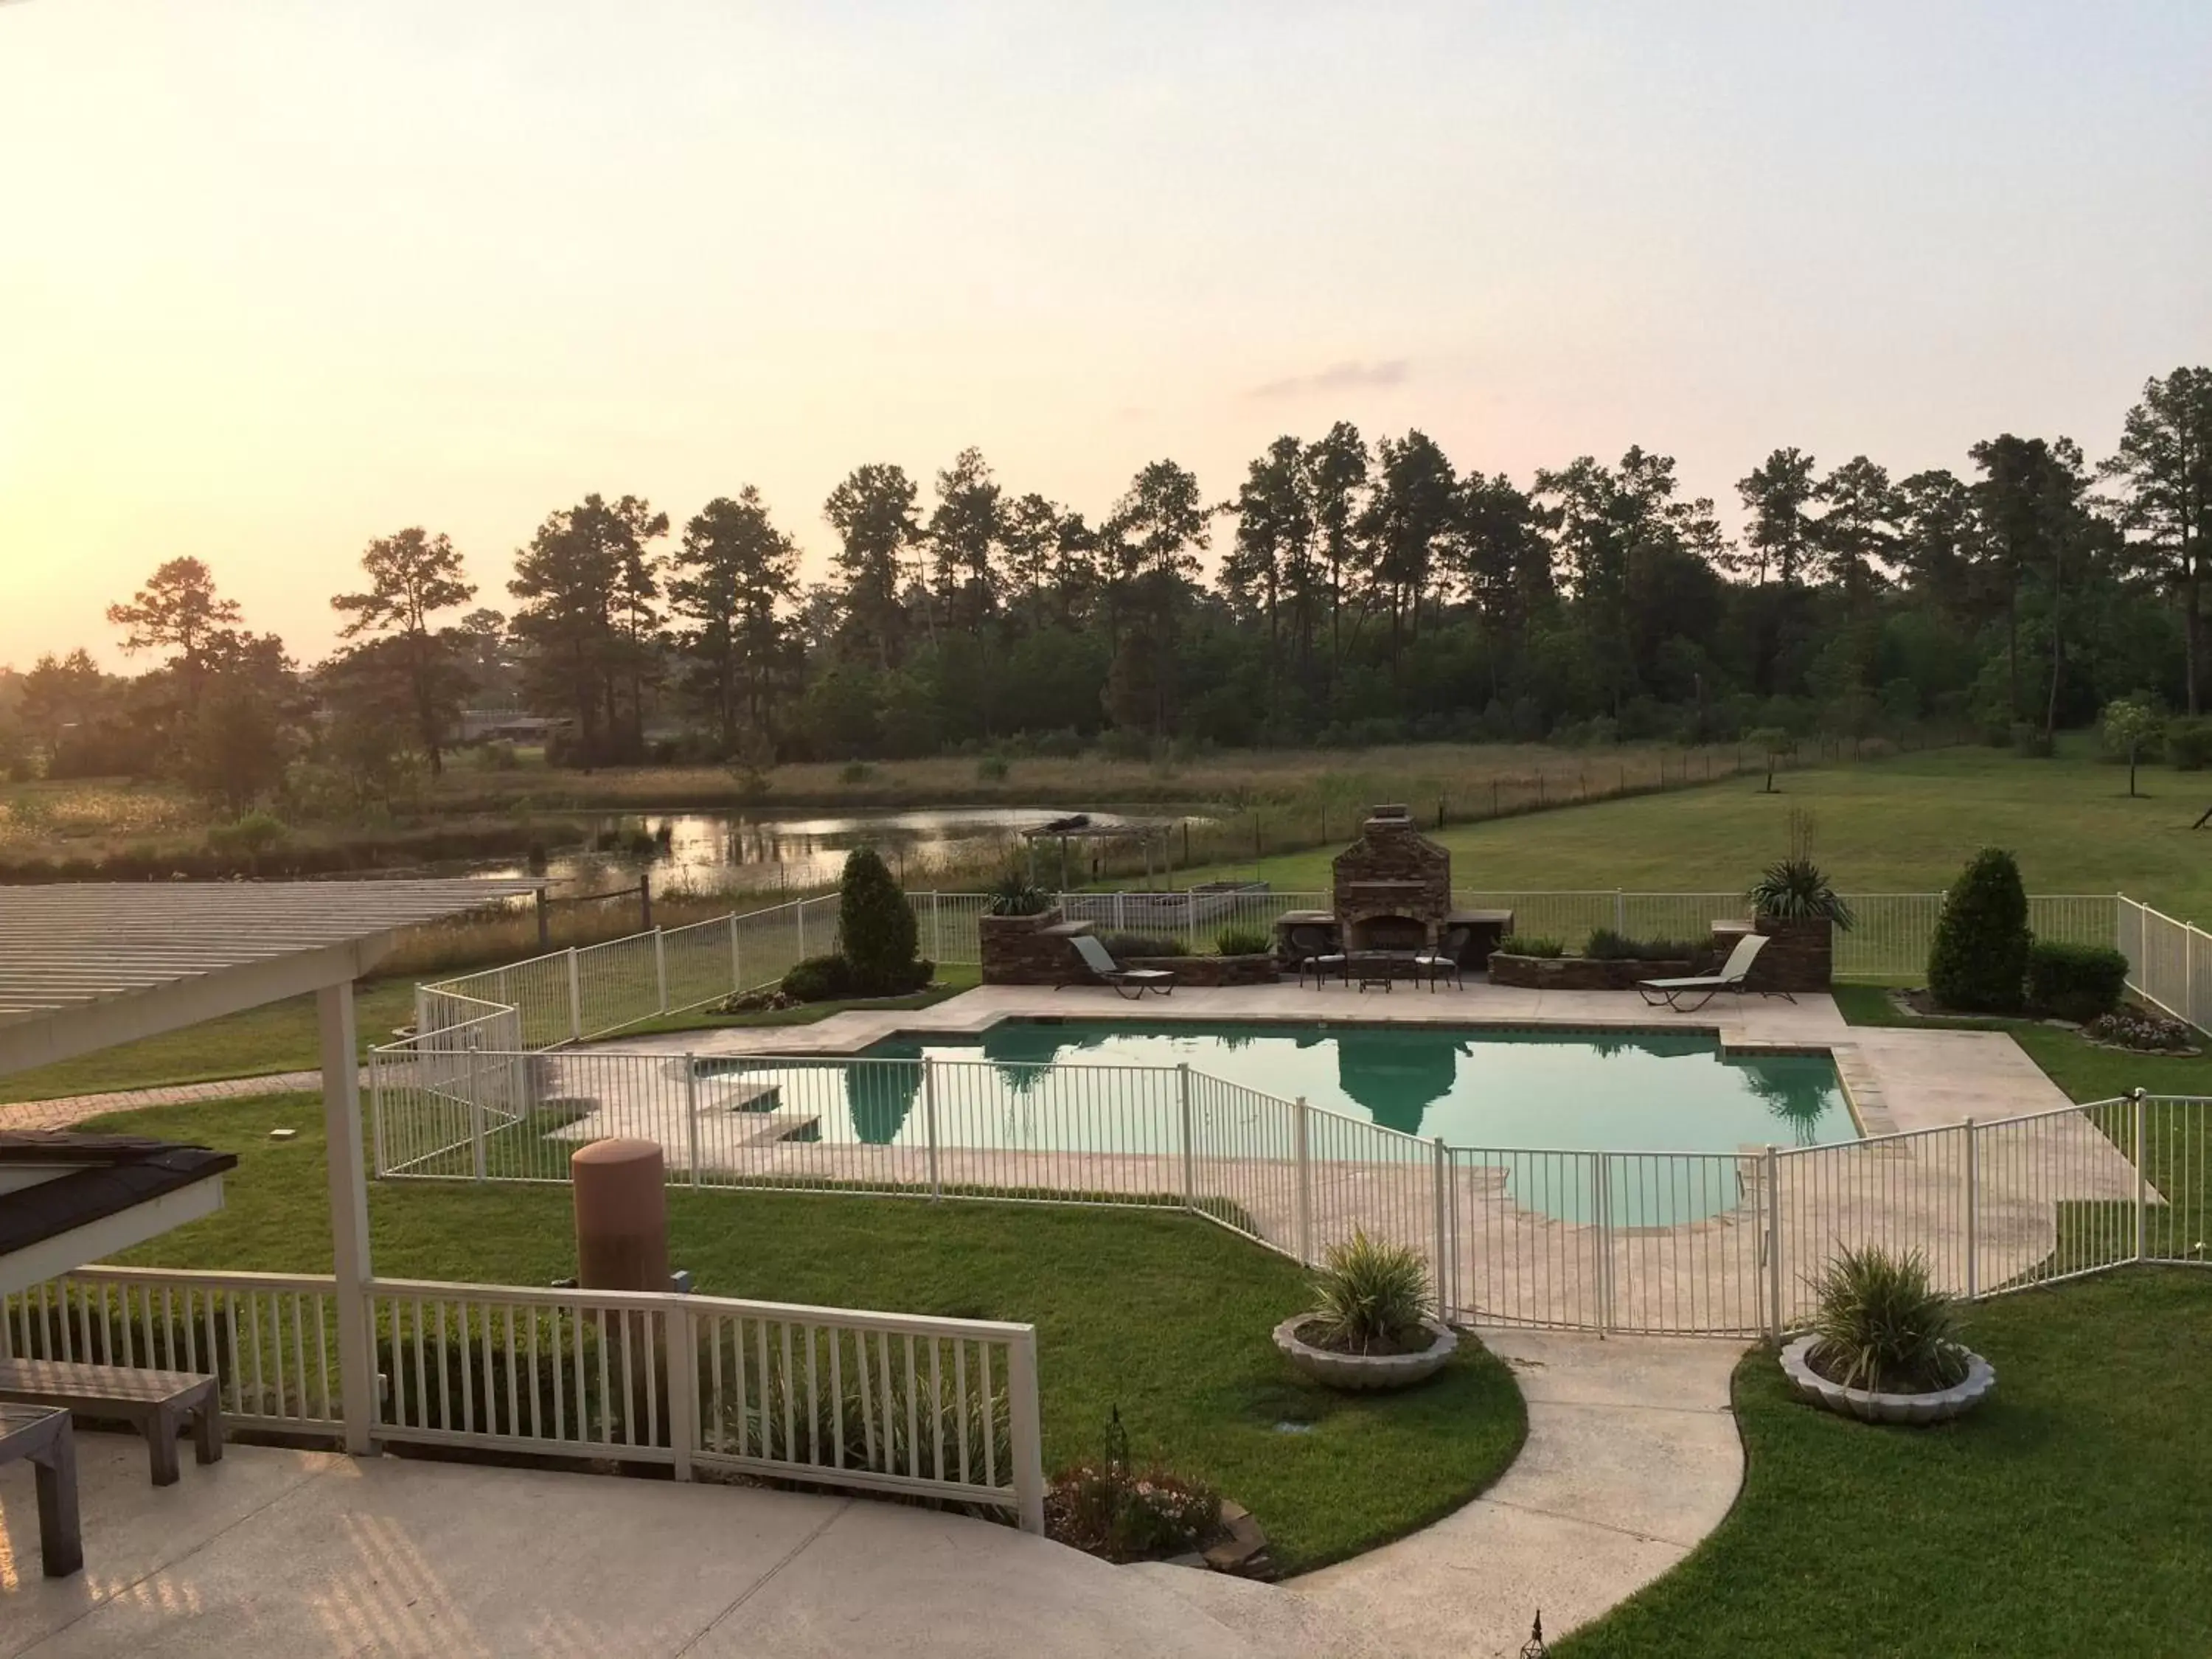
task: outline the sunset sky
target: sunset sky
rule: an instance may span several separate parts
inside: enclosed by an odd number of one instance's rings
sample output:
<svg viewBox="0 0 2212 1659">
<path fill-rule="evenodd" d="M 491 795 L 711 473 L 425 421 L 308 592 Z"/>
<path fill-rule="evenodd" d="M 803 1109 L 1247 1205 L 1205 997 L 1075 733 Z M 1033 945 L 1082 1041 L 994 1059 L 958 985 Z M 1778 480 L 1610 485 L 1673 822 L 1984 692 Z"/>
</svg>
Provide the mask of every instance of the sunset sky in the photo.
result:
<svg viewBox="0 0 2212 1659">
<path fill-rule="evenodd" d="M 546 513 L 592 490 L 644 494 L 680 522 L 711 496 L 756 483 L 819 574 L 830 540 L 820 503 L 853 465 L 890 459 L 922 478 L 975 443 L 1007 483 L 1101 512 L 1145 461 L 1174 456 L 1219 500 L 1270 438 L 1352 418 L 1371 436 L 1421 426 L 1461 465 L 1515 474 L 1639 442 L 1678 455 L 1688 485 L 1735 507 L 1734 482 L 1774 446 L 1964 470 L 1967 444 L 2000 430 L 2072 434 L 2101 457 L 2144 379 L 2212 355 L 2212 3 L 1322 5 L 857 5 L 379 0 L 374 4 L 21 0 L 0 6 L 0 663 L 85 643 L 118 663 L 101 610 L 167 556 L 200 556 L 259 626 L 319 656 L 367 540 L 414 523 L 450 533 L 502 609 L 507 557 Z"/>
</svg>

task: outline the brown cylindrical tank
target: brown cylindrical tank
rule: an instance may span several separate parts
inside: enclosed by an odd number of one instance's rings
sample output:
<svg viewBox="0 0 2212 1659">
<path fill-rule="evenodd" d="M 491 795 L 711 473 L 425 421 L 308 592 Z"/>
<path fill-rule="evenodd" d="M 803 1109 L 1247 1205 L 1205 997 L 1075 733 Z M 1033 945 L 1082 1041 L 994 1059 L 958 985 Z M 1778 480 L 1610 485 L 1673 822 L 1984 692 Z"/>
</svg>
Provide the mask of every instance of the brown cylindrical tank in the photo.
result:
<svg viewBox="0 0 2212 1659">
<path fill-rule="evenodd" d="M 571 1165 L 580 1287 L 661 1291 L 670 1288 L 664 1154 L 656 1141 L 615 1138 L 592 1142 L 572 1154 Z"/>
</svg>

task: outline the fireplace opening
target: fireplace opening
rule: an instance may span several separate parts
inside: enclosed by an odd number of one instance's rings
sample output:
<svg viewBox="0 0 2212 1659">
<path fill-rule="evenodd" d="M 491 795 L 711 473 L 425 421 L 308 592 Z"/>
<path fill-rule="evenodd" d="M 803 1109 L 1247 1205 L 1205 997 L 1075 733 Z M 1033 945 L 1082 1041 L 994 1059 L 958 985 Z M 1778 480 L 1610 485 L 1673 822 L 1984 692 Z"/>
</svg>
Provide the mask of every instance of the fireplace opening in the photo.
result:
<svg viewBox="0 0 2212 1659">
<path fill-rule="evenodd" d="M 1355 951 L 1418 951 L 1426 948 L 1431 942 L 1429 928 L 1420 919 L 1402 915 L 1387 915 L 1364 919 L 1351 927 L 1351 948 Z"/>
</svg>

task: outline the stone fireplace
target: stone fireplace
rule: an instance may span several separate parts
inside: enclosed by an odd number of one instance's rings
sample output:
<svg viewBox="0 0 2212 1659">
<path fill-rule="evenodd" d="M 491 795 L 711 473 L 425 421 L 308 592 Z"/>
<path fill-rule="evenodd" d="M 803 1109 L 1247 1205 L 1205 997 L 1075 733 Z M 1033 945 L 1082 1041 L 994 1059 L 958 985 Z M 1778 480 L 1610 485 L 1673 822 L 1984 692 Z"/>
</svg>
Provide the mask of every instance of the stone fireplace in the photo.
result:
<svg viewBox="0 0 2212 1659">
<path fill-rule="evenodd" d="M 1351 951 L 1412 951 L 1435 949 L 1452 907 L 1450 857 L 1444 848 L 1419 834 L 1407 805 L 1377 805 L 1363 823 L 1359 838 L 1334 860 L 1332 907 L 1344 948 Z"/>
</svg>

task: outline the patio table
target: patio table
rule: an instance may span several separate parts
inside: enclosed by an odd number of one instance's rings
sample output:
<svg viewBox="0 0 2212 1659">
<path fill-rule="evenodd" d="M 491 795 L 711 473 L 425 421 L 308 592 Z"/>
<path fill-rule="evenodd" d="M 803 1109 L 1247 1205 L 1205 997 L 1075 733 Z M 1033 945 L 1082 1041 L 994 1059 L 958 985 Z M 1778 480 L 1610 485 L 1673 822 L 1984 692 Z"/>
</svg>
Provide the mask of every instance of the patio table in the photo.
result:
<svg viewBox="0 0 2212 1659">
<path fill-rule="evenodd" d="M 0 1464 L 27 1459 L 34 1466 L 36 1498 L 43 1571 L 48 1577 L 63 1577 L 80 1571 L 83 1565 L 73 1428 L 67 1410 L 0 1404 Z"/>
</svg>

